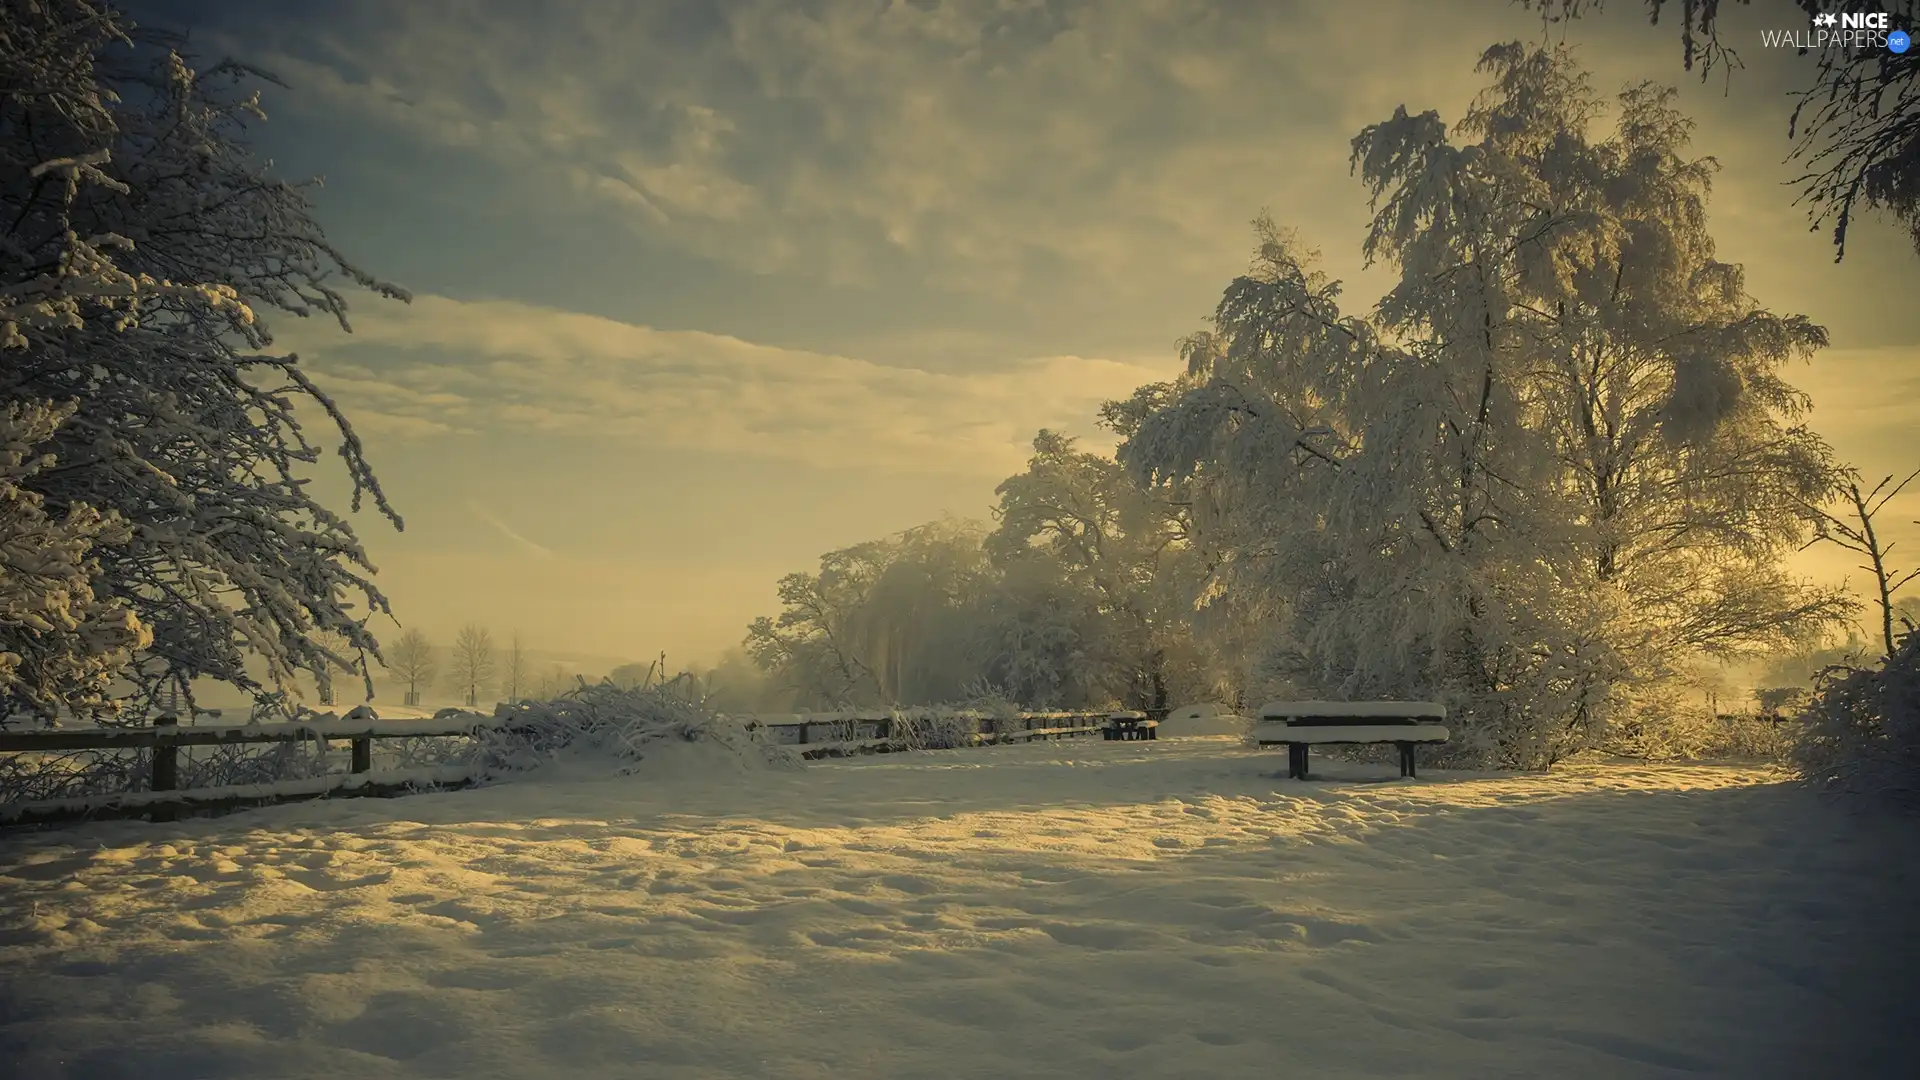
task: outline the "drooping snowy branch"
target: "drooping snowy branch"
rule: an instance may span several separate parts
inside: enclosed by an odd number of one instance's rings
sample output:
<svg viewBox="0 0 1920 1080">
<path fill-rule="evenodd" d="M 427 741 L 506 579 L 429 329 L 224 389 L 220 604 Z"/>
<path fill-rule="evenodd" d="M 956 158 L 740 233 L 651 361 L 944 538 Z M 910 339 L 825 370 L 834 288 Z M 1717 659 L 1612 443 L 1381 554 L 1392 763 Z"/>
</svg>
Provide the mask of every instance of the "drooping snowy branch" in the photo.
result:
<svg viewBox="0 0 1920 1080">
<path fill-rule="evenodd" d="M 325 671 L 337 661 L 314 635 L 341 633 L 362 667 L 379 653 L 365 622 L 387 605 L 371 580 L 373 569 L 349 524 L 307 494 L 308 472 L 321 456 L 300 423 L 311 407 L 336 427 L 357 510 L 364 496 L 399 527 L 347 419 L 288 356 L 274 356 L 263 313 L 328 316 L 347 328 L 345 285 L 404 300 L 407 294 L 357 268 L 330 244 L 310 214 L 306 187 L 276 178 L 247 152 L 247 126 L 263 117 L 257 94 L 245 87 L 262 74 L 229 62 L 196 73 L 165 34 L 131 28 L 111 9 L 92 0 L 7 5 L 11 32 L 0 36 L 0 330 L 8 347 L 0 371 L 0 401 L 74 403 L 45 449 L 54 460 L 27 482 L 52 516 L 112 509 L 127 526 L 125 541 L 96 545 L 97 590 L 132 612 L 153 636 L 130 670 L 135 704 L 204 676 L 265 693 L 288 682 L 296 670 Z M 249 655 L 265 662 L 265 682 L 247 668 Z"/>
</svg>

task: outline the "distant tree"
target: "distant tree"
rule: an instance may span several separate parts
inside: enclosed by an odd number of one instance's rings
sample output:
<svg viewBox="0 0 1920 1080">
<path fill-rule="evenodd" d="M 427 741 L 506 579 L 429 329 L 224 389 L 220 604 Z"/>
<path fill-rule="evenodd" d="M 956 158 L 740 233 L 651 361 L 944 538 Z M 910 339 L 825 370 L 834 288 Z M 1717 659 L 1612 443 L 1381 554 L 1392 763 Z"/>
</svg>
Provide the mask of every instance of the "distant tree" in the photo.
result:
<svg viewBox="0 0 1920 1080">
<path fill-rule="evenodd" d="M 1193 606 L 1202 578 L 1190 543 L 1188 504 L 1179 494 L 1146 488 L 1111 456 L 1080 451 L 1072 438 L 1044 429 L 1037 434 L 1027 469 L 998 485 L 997 530 L 986 539 L 987 550 L 1004 570 L 1038 559 L 1054 563 L 1062 574 L 1056 586 L 1085 589 L 1093 602 L 1095 622 L 1068 635 L 1056 622 L 1050 632 L 1018 619 L 1008 627 L 1035 658 L 1066 648 L 1077 662 L 1089 668 L 1064 679 L 1102 687 L 1133 709 L 1168 708 L 1174 666 L 1194 655 Z M 1038 586 L 1045 571 L 1031 570 L 1016 580 Z"/>
<path fill-rule="evenodd" d="M 407 629 L 392 648 L 388 666 L 406 685 L 404 704 L 409 707 L 420 706 L 422 688 L 431 684 L 437 673 L 437 664 L 433 646 L 425 635 L 417 629 Z"/>
<path fill-rule="evenodd" d="M 1145 669 L 1146 657 L 1138 653 L 1139 642 L 1115 633 L 1104 616 L 1099 592 L 1049 554 L 1037 552 L 1003 560 L 997 579 L 983 600 L 977 643 L 982 679 L 1010 699 L 1035 708 L 1068 708 L 1102 704 L 1115 700 L 1131 681 L 1128 675 Z"/>
<path fill-rule="evenodd" d="M 747 653 L 803 706 L 922 704 L 959 700 L 980 672 L 979 631 L 983 598 L 994 583 L 994 571 L 983 547 L 986 530 L 979 522 L 946 519 L 821 556 L 819 572 L 790 574 L 778 583 L 782 614 L 755 620 L 744 643 Z"/>
<path fill-rule="evenodd" d="M 1794 711 L 1807 702 L 1811 696 L 1808 688 L 1799 686 L 1762 687 L 1754 690 L 1753 697 L 1762 715 L 1771 719 L 1780 719 L 1783 713 Z"/>
<path fill-rule="evenodd" d="M 1920 596 L 1908 596 L 1894 601 L 1892 614 L 1899 629 L 1909 630 L 1920 628 Z M 1913 523 L 1920 524 L 1920 520 Z"/>
<path fill-rule="evenodd" d="M 465 704 L 471 707 L 478 707 L 480 697 L 492 684 L 496 668 L 495 650 L 490 632 L 477 624 L 469 623 L 461 628 L 455 637 L 450 658 L 449 676 L 455 689 L 462 694 Z"/>
<path fill-rule="evenodd" d="M 740 647 L 726 651 L 712 669 L 703 673 L 707 703 L 718 712 L 747 713 L 761 711 L 787 711 L 792 707 L 775 688 L 769 685 L 768 677 Z"/>
<path fill-rule="evenodd" d="M 1920 67 L 1911 54 L 1900 55 L 1837 41 L 1823 49 L 1813 84 L 1801 94 L 1787 126 L 1788 138 L 1798 140 L 1792 155 L 1809 170 L 1798 179 L 1802 200 L 1809 203 L 1816 227 L 1830 222 L 1837 261 L 1843 258 L 1849 228 L 1860 208 L 1882 208 L 1907 228 L 1920 253 Z M 1706 78 L 1716 65 L 1727 71 L 1742 66 L 1737 51 L 1722 44 L 1719 34 L 1722 0 L 1642 0 L 1654 23 L 1670 7 L 1678 7 L 1683 66 Z M 1867 6 L 1845 0 L 1771 0 L 1770 9 L 1793 14 L 1804 29 L 1815 14 L 1865 10 L 1889 13 L 1893 27 L 1912 33 L 1920 27 L 1920 0 L 1886 0 Z M 1514 0 L 1541 11 L 1549 22 L 1573 19 L 1604 7 L 1604 0 Z"/>
<path fill-rule="evenodd" d="M 609 672 L 607 679 L 615 685 L 623 689 L 639 689 L 652 685 L 659 673 L 661 661 L 655 660 L 645 664 L 635 663 L 628 663 L 617 666 Z"/>
<path fill-rule="evenodd" d="M 572 682 L 563 667 L 557 663 L 553 663 L 539 677 L 536 695 L 543 700 L 550 700 L 559 696 L 569 688 Z"/>
<path fill-rule="evenodd" d="M 327 706 L 335 705 L 335 692 L 334 677 L 336 673 L 355 673 L 363 660 L 355 656 L 352 642 L 346 635 L 337 631 L 317 631 L 312 635 L 315 646 L 322 651 L 325 662 L 317 665 L 313 672 L 318 703 Z"/>
<path fill-rule="evenodd" d="M 524 690 L 530 689 L 531 671 L 531 661 L 524 646 L 523 639 L 519 631 L 515 630 L 512 635 L 501 666 L 501 681 L 505 699 L 511 702 L 520 700 Z"/>
<path fill-rule="evenodd" d="M 366 616 L 387 609 L 359 540 L 345 520 L 313 499 L 309 473 L 322 454 L 295 417 L 311 407 L 335 426 L 356 509 L 366 496 L 398 527 L 346 417 L 289 356 L 272 356 L 265 314 L 323 315 L 347 327 L 343 281 L 403 300 L 406 293 L 355 268 L 329 243 L 309 212 L 309 185 L 283 182 L 249 151 L 249 127 L 263 116 L 250 82 L 273 80 L 236 62 L 192 70 L 179 37 L 133 26 L 110 5 L 92 0 L 7 0 L 0 13 L 0 337 L 0 404 L 66 410 L 41 447 L 58 465 L 14 478 L 52 520 L 82 524 L 111 510 L 127 529 L 95 533 L 85 560 L 96 620 L 125 609 L 137 622 L 91 639 L 107 659 L 138 642 L 115 697 L 138 710 L 177 692 L 190 704 L 194 679 L 216 679 L 265 698 L 293 686 L 298 670 L 321 674 L 332 663 L 315 632 L 332 630 L 377 657 Z M 249 655 L 264 661 L 265 683 L 247 665 Z M 72 704 L 91 702 L 90 676 Z"/>
<path fill-rule="evenodd" d="M 1812 688 L 1822 672 L 1835 667 L 1856 668 L 1868 662 L 1873 647 L 1857 626 L 1848 625 L 1811 634 L 1775 652 L 1762 666 L 1758 681 L 1763 686 Z"/>
</svg>

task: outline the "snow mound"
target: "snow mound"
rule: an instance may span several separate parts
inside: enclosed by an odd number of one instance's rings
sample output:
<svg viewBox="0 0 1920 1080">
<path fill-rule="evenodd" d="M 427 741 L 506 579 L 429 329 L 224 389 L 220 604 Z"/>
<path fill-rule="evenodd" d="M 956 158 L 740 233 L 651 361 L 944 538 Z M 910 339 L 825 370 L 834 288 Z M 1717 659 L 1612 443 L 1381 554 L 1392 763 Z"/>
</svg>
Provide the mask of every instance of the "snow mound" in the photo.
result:
<svg viewBox="0 0 1920 1080">
<path fill-rule="evenodd" d="M 1158 733 L 1162 738 L 1232 735 L 1245 735 L 1250 731 L 1251 719 L 1235 713 L 1229 706 L 1218 703 L 1203 703 L 1174 709 L 1161 725 Z"/>
<path fill-rule="evenodd" d="M 626 689 L 604 683 L 582 688 L 550 701 L 500 704 L 494 714 L 500 726 L 475 732 L 476 767 L 486 780 L 535 773 L 547 779 L 642 775 L 658 779 L 702 778 L 757 769 L 794 769 L 805 764 L 795 753 L 762 740 L 744 724 L 661 687 Z"/>
</svg>

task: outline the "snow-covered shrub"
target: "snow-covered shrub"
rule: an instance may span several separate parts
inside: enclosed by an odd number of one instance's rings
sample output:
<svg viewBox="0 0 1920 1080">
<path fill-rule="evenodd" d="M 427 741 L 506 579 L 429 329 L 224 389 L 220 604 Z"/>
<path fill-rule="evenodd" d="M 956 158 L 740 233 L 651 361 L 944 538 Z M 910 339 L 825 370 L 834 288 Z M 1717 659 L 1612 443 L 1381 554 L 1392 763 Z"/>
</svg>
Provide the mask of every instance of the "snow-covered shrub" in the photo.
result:
<svg viewBox="0 0 1920 1080">
<path fill-rule="evenodd" d="M 178 787 L 189 789 L 272 783 L 285 780 L 304 779 L 348 770 L 349 759 L 344 744 L 330 744 L 324 740 L 305 740 L 290 742 L 184 747 L 180 749 Z"/>
<path fill-rule="evenodd" d="M 143 789 L 151 772 L 146 752 L 136 754 L 123 751 L 66 751 L 49 753 L 0 754 L 0 803 L 26 802 L 120 793 Z"/>
<path fill-rule="evenodd" d="M 1735 759 L 1777 761 L 1784 757 L 1792 743 L 1793 727 L 1761 715 L 1720 715 L 1682 691 L 1656 696 L 1641 694 L 1606 731 L 1595 747 L 1599 752 L 1654 761 Z"/>
<path fill-rule="evenodd" d="M 949 707 L 915 707 L 893 710 L 891 717 L 891 733 L 893 738 L 902 742 L 910 749 L 919 750 L 949 749 L 971 745 L 979 734 L 981 714 L 958 711 Z"/>
<path fill-rule="evenodd" d="M 496 778 L 565 761 L 590 766 L 609 765 L 617 775 L 630 775 L 647 762 L 682 753 L 690 746 L 718 752 L 707 756 L 736 762 L 743 767 L 797 768 L 801 760 L 790 750 L 763 741 L 741 723 L 662 687 L 624 688 L 605 682 L 578 689 L 548 702 L 525 701 L 497 706 L 493 715 L 502 726 L 478 729 L 465 754 L 483 775 Z"/>
<path fill-rule="evenodd" d="M 1802 714 L 1803 728 L 1791 752 L 1792 763 L 1806 780 L 1824 789 L 1884 797 L 1909 806 L 1920 806 L 1920 631 L 1909 631 L 1898 639 L 1894 651 L 1876 667 L 1868 669 L 1835 668 L 1820 676 L 1813 701 Z"/>
<path fill-rule="evenodd" d="M 969 695 L 965 700 L 945 705 L 896 709 L 892 712 L 891 729 L 892 737 L 905 743 L 908 748 L 917 750 L 948 749 L 970 746 L 979 741 L 983 719 L 993 721 L 998 730 L 1005 730 L 1022 715 L 1021 708 L 997 689 L 976 680 L 966 688 Z"/>
</svg>

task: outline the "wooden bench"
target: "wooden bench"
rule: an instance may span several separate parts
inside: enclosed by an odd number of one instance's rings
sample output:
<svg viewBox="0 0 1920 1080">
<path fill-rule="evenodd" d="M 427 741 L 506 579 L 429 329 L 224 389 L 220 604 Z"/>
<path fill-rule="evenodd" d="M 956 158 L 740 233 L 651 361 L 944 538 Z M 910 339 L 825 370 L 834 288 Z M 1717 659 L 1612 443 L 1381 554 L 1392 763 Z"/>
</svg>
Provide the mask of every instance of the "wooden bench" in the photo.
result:
<svg viewBox="0 0 1920 1080">
<path fill-rule="evenodd" d="M 1258 746 L 1286 745 L 1289 752 L 1289 778 L 1308 780 L 1308 755 L 1311 745 L 1394 743 L 1398 748 L 1401 777 L 1417 776 L 1416 747 L 1422 743 L 1439 744 L 1448 740 L 1444 706 L 1431 702 L 1380 701 L 1369 702 L 1292 701 L 1270 703 L 1262 708 L 1252 730 Z"/>
<path fill-rule="evenodd" d="M 1102 738 L 1109 741 L 1155 740 L 1159 724 L 1157 720 L 1149 719 L 1146 713 L 1134 711 L 1109 713 Z"/>
</svg>

